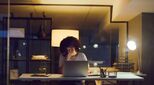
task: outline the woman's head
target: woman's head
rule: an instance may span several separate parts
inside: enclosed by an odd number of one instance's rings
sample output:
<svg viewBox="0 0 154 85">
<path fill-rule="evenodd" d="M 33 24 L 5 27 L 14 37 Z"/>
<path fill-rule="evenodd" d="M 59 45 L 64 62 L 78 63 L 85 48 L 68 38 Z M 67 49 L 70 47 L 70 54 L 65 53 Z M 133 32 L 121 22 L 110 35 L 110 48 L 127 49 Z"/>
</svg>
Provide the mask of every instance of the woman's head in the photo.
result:
<svg viewBox="0 0 154 85">
<path fill-rule="evenodd" d="M 67 55 L 70 48 L 74 48 L 77 53 L 79 51 L 80 43 L 80 42 L 77 38 L 70 36 L 71 37 L 67 37 L 62 40 L 60 44 L 60 51 L 64 57 L 65 56 Z"/>
</svg>

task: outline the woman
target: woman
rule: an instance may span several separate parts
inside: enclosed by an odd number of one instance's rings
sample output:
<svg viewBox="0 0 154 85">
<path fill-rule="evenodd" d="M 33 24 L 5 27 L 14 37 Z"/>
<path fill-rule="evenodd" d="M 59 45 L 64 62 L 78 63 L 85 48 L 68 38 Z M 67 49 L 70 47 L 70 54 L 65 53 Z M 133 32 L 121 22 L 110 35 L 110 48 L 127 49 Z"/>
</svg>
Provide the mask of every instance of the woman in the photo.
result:
<svg viewBox="0 0 154 85">
<path fill-rule="evenodd" d="M 87 58 L 84 53 L 80 52 L 79 53 L 80 42 L 77 38 L 70 36 L 71 37 L 67 37 L 62 40 L 60 44 L 60 51 L 61 53 L 59 61 L 59 72 L 62 73 L 63 73 L 63 69 L 64 61 L 87 61 Z"/>
<path fill-rule="evenodd" d="M 60 51 L 61 53 L 59 61 L 59 72 L 62 73 L 63 73 L 63 68 L 65 60 L 66 61 L 87 61 L 87 58 L 84 53 L 80 52 L 79 51 L 80 43 L 78 39 L 74 37 L 70 36 L 71 37 L 67 37 L 62 40 L 60 44 Z M 62 84 L 65 85 L 65 84 L 68 85 L 82 85 L 82 82 L 80 81 L 62 81 L 61 80 L 60 85 Z"/>
</svg>

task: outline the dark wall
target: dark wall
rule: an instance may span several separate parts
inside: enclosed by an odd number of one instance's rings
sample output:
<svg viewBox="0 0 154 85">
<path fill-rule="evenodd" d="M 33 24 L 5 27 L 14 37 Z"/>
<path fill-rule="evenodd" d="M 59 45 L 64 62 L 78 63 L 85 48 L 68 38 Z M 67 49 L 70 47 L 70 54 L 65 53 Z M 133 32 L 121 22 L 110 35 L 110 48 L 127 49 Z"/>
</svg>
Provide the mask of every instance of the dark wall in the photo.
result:
<svg viewBox="0 0 154 85">
<path fill-rule="evenodd" d="M 142 67 L 143 65 L 142 71 L 148 75 L 145 77 L 145 80 L 144 85 L 153 85 L 154 75 L 154 64 L 153 66 L 154 62 L 154 37 L 153 39 L 154 35 L 154 13 L 143 13 L 142 16 Z"/>
<path fill-rule="evenodd" d="M 86 31 L 81 30 L 80 33 L 80 39 L 82 46 L 81 46 L 81 51 L 85 53 L 89 61 L 103 61 L 103 64 L 100 64 L 100 66 L 112 66 L 115 61 L 116 58 L 118 53 L 118 48 L 117 50 L 118 45 L 117 40 L 113 40 L 116 39 L 112 37 L 115 36 L 113 37 L 118 36 L 118 31 L 106 32 L 105 31 L 100 34 L 99 33 L 96 29 L 98 28 L 95 28 L 95 30 L 84 30 Z M 94 48 L 93 46 L 94 44 L 98 44 L 98 48 Z M 84 44 L 86 47 L 85 49 L 82 47 Z"/>
</svg>

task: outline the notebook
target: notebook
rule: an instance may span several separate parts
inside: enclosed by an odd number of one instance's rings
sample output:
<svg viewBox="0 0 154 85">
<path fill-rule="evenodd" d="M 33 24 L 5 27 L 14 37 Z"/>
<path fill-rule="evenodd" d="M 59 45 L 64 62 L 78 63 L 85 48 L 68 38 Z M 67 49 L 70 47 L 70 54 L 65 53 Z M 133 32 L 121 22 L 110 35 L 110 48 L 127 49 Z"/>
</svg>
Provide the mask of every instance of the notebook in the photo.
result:
<svg viewBox="0 0 154 85">
<path fill-rule="evenodd" d="M 88 61 L 65 61 L 64 64 L 63 76 L 66 77 L 83 77 L 88 76 Z"/>
</svg>

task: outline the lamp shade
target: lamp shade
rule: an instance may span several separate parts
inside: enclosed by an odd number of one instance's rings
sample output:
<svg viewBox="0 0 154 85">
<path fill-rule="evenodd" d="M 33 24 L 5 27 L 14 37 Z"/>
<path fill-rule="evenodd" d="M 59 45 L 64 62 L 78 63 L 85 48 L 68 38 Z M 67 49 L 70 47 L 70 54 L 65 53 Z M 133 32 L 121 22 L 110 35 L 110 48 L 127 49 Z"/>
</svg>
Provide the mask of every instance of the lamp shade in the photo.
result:
<svg viewBox="0 0 154 85">
<path fill-rule="evenodd" d="M 59 47 L 60 46 L 60 42 L 65 38 L 69 36 L 72 36 L 78 39 L 79 39 L 79 31 L 77 30 L 73 30 L 59 29 L 54 29 L 53 31 L 52 29 L 51 38 L 51 45 L 54 47 Z"/>
</svg>

